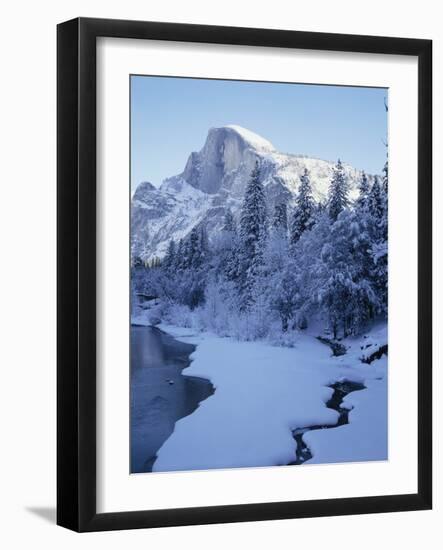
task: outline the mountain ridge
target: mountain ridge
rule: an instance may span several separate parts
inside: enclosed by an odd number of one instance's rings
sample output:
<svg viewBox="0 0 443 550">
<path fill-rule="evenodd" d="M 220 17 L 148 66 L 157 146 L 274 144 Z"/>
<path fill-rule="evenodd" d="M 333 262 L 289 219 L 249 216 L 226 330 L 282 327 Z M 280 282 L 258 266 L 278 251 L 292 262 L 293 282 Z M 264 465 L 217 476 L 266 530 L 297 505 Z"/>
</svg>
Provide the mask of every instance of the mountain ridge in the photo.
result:
<svg viewBox="0 0 443 550">
<path fill-rule="evenodd" d="M 190 154 L 183 171 L 179 174 L 165 179 L 158 188 L 146 181 L 139 184 L 134 193 L 131 204 L 131 258 L 139 257 L 146 261 L 164 255 L 170 239 L 178 240 L 185 237 L 197 224 L 204 223 L 210 238 L 221 229 L 226 208 L 230 208 L 234 216 L 238 216 L 246 186 L 256 161 L 260 163 L 260 172 L 269 208 L 283 201 L 291 207 L 299 188 L 300 178 L 306 167 L 310 174 L 314 198 L 317 202 L 325 200 L 335 163 L 303 155 L 288 154 L 277 151 L 272 143 L 255 133 L 237 125 L 229 125 L 209 129 L 205 142 L 201 150 Z M 348 181 L 350 198 L 354 199 L 358 192 L 357 183 L 362 172 L 345 163 L 344 171 Z"/>
</svg>

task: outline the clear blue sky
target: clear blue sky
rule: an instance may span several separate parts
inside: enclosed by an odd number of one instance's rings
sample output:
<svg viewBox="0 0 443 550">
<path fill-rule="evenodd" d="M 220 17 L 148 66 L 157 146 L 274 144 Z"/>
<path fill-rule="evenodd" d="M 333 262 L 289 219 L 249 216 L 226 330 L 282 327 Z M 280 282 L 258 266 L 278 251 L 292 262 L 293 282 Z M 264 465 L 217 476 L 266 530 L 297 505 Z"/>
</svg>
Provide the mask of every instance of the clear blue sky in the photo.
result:
<svg viewBox="0 0 443 550">
<path fill-rule="evenodd" d="M 149 181 L 157 186 L 167 177 L 178 174 L 183 170 L 189 154 L 202 148 L 209 128 L 232 124 L 237 124 L 253 131 L 270 141 L 281 152 L 303 154 L 333 161 L 339 157 L 356 168 L 363 169 L 372 174 L 381 173 L 386 157 L 387 118 L 383 101 L 388 94 L 387 89 L 255 82 L 139 76 L 131 76 L 131 185 L 133 190 L 142 181 Z"/>
</svg>

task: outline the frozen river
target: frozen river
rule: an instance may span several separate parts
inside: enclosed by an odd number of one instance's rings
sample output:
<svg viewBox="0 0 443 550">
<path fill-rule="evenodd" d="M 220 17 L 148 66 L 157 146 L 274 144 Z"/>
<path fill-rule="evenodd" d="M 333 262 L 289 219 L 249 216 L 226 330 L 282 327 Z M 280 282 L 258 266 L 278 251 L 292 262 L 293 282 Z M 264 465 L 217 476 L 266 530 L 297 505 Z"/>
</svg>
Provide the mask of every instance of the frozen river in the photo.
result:
<svg viewBox="0 0 443 550">
<path fill-rule="evenodd" d="M 155 327 L 131 326 L 131 473 L 151 472 L 157 451 L 173 432 L 176 421 L 192 413 L 201 401 L 213 394 L 213 386 L 209 381 L 203 378 L 182 375 L 182 370 L 190 364 L 189 356 L 195 349 L 194 345 L 180 342 Z"/>
</svg>

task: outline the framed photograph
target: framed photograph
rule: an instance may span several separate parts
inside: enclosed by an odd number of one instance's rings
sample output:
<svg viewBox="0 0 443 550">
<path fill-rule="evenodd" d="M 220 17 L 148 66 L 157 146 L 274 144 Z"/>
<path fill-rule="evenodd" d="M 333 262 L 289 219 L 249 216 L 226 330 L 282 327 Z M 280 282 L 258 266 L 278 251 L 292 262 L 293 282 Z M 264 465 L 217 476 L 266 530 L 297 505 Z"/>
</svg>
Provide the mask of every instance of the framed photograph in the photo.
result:
<svg viewBox="0 0 443 550">
<path fill-rule="evenodd" d="M 432 94 L 432 42 L 427 40 L 81 18 L 58 25 L 58 524 L 77 531 L 91 531 L 429 509 L 432 504 L 431 262 Z"/>
</svg>

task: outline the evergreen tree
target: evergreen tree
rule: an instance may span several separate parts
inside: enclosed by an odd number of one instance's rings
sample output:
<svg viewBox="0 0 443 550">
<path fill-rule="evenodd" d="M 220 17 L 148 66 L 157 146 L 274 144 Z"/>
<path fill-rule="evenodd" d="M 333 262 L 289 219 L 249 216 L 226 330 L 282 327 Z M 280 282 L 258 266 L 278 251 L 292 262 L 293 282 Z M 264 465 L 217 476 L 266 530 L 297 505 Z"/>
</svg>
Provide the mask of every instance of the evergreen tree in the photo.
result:
<svg viewBox="0 0 443 550">
<path fill-rule="evenodd" d="M 341 333 L 345 337 L 351 334 L 355 334 L 368 319 L 372 310 L 377 307 L 377 298 L 367 270 L 369 245 L 368 234 L 361 225 L 358 213 L 348 209 L 341 212 L 332 226 L 321 251 L 319 268 L 312 270 L 319 275 L 315 283 L 323 313 L 333 333 L 334 339 Z"/>
<path fill-rule="evenodd" d="M 356 208 L 361 214 L 367 210 L 368 206 L 369 193 L 370 189 L 369 182 L 366 174 L 363 170 L 358 185 L 359 195 L 356 201 Z"/>
<path fill-rule="evenodd" d="M 293 264 L 297 266 L 298 276 L 297 278 L 300 295 L 300 301 L 297 314 L 297 318 L 309 318 L 311 314 L 318 313 L 319 299 L 319 290 L 323 284 L 324 280 L 324 274 L 323 265 L 320 260 L 324 244 L 330 239 L 331 231 L 331 221 L 327 212 L 324 210 L 317 214 L 315 224 L 310 231 L 304 232 L 292 251 Z"/>
<path fill-rule="evenodd" d="M 298 273 L 295 265 L 290 259 L 282 270 L 276 270 L 270 279 L 269 283 L 272 290 L 271 301 L 271 305 L 275 310 L 280 318 L 282 331 L 285 332 L 289 329 L 289 322 L 294 318 L 297 308 L 300 304 L 300 295 L 298 283 Z"/>
<path fill-rule="evenodd" d="M 380 222 L 381 235 L 383 240 L 387 241 L 388 235 L 388 161 L 386 161 L 383 171 L 384 173 L 382 180 L 381 191 L 383 208 L 381 217 Z"/>
<path fill-rule="evenodd" d="M 165 271 L 169 271 L 174 268 L 175 263 L 176 259 L 176 249 L 175 242 L 172 238 L 169 242 L 167 251 L 164 258 L 163 262 L 163 266 L 165 270 Z"/>
<path fill-rule="evenodd" d="M 192 268 L 198 267 L 200 257 L 199 250 L 200 238 L 198 229 L 195 226 L 191 231 L 189 238 L 190 262 L 189 267 Z"/>
<path fill-rule="evenodd" d="M 272 222 L 273 230 L 282 235 L 287 235 L 288 228 L 287 211 L 287 207 L 285 203 L 279 203 L 281 204 L 276 204 L 274 210 L 274 214 Z"/>
<path fill-rule="evenodd" d="M 259 275 L 260 279 L 256 289 L 258 295 L 255 300 L 255 310 L 259 306 L 265 309 L 265 316 L 261 315 L 265 326 L 269 321 L 269 313 L 277 313 L 284 333 L 288 328 L 288 323 L 292 315 L 292 307 L 293 288 L 292 281 L 296 271 L 288 270 L 287 265 L 289 257 L 288 250 L 288 233 L 287 208 L 285 204 L 276 204 L 272 221 L 272 227 L 265 245 L 263 260 Z"/>
<path fill-rule="evenodd" d="M 240 234 L 244 243 L 252 256 L 254 254 L 256 246 L 266 225 L 266 201 L 263 186 L 260 180 L 260 170 L 258 161 L 257 160 L 246 189 L 240 217 Z"/>
<path fill-rule="evenodd" d="M 200 267 L 209 261 L 209 244 L 205 225 L 202 224 L 200 227 L 199 236 L 198 251 L 198 255 L 199 259 L 198 261 Z"/>
<path fill-rule="evenodd" d="M 295 206 L 292 219 L 290 237 L 291 245 L 294 246 L 298 241 L 303 233 L 307 230 L 311 228 L 314 222 L 315 203 L 313 198 L 311 185 L 308 171 L 306 167 L 303 174 L 300 178 L 300 185 L 298 194 L 295 200 Z"/>
<path fill-rule="evenodd" d="M 260 180 L 260 169 L 257 161 L 251 175 L 251 177 L 246 188 L 240 219 L 241 259 L 241 269 L 244 303 L 246 307 L 253 301 L 252 290 L 256 282 L 260 268 L 262 264 L 267 235 L 267 220 L 266 201 L 263 186 Z"/>
<path fill-rule="evenodd" d="M 240 274 L 239 253 L 239 242 L 235 220 L 230 209 L 226 209 L 222 231 L 219 240 L 219 246 L 216 254 L 220 268 L 217 270 L 229 281 L 234 281 L 238 279 Z"/>
<path fill-rule="evenodd" d="M 368 208 L 369 212 L 372 217 L 373 227 L 373 235 L 374 240 L 379 240 L 383 237 L 384 229 L 383 224 L 386 211 L 385 196 L 382 186 L 378 177 L 376 175 L 368 197 Z"/>
<path fill-rule="evenodd" d="M 208 249 L 208 245 L 206 233 L 204 226 L 196 226 L 192 229 L 188 239 L 188 257 L 187 268 L 196 270 L 200 268 L 206 259 Z"/>
<path fill-rule="evenodd" d="M 348 196 L 348 186 L 341 161 L 338 159 L 333 171 L 333 176 L 329 187 L 328 208 L 329 215 L 332 220 L 335 221 L 342 210 L 344 210 L 349 205 Z"/>
<path fill-rule="evenodd" d="M 192 264 L 192 251 L 193 253 L 192 244 L 194 244 L 190 241 L 195 241 L 195 236 L 196 238 L 195 232 L 191 240 L 191 238 L 192 230 L 191 233 L 187 238 L 183 239 L 182 250 L 181 267 L 184 271 L 190 268 Z"/>
<path fill-rule="evenodd" d="M 268 276 L 271 276 L 274 271 L 283 269 L 288 258 L 288 230 L 287 209 L 286 204 L 280 203 L 275 206 L 271 227 L 266 243 L 264 243 L 264 256 L 263 261 Z"/>
<path fill-rule="evenodd" d="M 383 193 L 379 178 L 376 176 L 375 178 L 369 194 L 369 208 L 371 213 L 376 219 L 380 219 L 382 215 L 383 211 L 383 198 L 382 193 Z"/>
<path fill-rule="evenodd" d="M 383 181 L 382 186 L 383 184 L 383 189 L 386 195 L 388 194 L 388 161 L 386 161 L 383 169 L 383 173 L 384 173 L 383 177 Z"/>
<path fill-rule="evenodd" d="M 369 209 L 371 216 L 371 236 L 372 244 L 371 249 L 373 262 L 372 271 L 372 278 L 379 297 L 380 305 L 378 309 L 379 312 L 387 312 L 388 261 L 388 245 L 387 241 L 388 237 L 388 198 L 384 188 L 384 184 L 380 184 L 379 178 L 376 178 L 372 187 L 369 198 Z M 386 179 L 386 189 L 387 187 L 387 166 L 385 175 Z"/>
<path fill-rule="evenodd" d="M 346 269 L 344 272 L 337 271 L 333 272 L 327 281 L 321 295 L 321 300 L 326 309 L 328 321 L 334 340 L 338 337 L 340 328 L 342 328 L 344 338 L 348 335 L 347 331 L 348 323 L 347 319 L 350 312 L 351 305 L 353 298 L 353 282 Z"/>
<path fill-rule="evenodd" d="M 235 221 L 231 210 L 228 208 L 225 213 L 223 226 L 222 230 L 225 232 L 232 233 L 236 231 Z"/>
<path fill-rule="evenodd" d="M 175 255 L 173 267 L 175 271 L 179 271 L 184 268 L 183 267 L 184 244 L 184 243 L 183 239 L 180 239 L 177 248 Z"/>
</svg>

